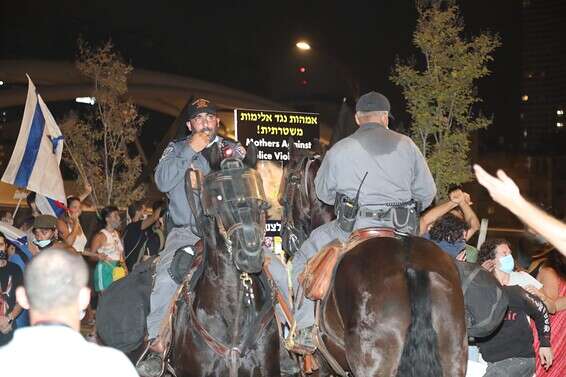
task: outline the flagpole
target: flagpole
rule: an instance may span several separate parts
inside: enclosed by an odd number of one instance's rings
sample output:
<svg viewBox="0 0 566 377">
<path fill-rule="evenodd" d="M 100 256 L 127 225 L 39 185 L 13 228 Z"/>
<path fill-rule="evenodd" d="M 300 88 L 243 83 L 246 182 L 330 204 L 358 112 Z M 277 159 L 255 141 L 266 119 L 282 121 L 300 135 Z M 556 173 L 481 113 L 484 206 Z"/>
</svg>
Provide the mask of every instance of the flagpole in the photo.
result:
<svg viewBox="0 0 566 377">
<path fill-rule="evenodd" d="M 94 186 L 90 183 L 86 175 L 76 159 L 72 151 L 67 142 L 64 143 L 67 145 L 66 151 L 67 150 L 78 170 L 85 183 L 91 186 L 93 191 L 92 191 L 91 195 L 93 196 L 94 202 L 94 206 L 96 214 L 99 215 L 98 208 L 98 202 L 96 197 L 95 190 Z"/>
<path fill-rule="evenodd" d="M 18 201 L 17 205 L 12 215 L 12 219 L 15 219 L 15 217 L 19 209 L 21 202 L 23 198 L 21 196 Z"/>
</svg>

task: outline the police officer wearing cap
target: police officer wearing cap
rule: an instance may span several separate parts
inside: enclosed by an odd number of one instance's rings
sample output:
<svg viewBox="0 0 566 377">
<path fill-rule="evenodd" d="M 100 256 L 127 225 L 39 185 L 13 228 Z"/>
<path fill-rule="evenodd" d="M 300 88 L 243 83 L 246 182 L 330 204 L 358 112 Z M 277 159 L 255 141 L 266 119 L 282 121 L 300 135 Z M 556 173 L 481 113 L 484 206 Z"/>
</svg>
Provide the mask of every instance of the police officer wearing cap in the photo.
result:
<svg viewBox="0 0 566 377">
<path fill-rule="evenodd" d="M 218 143 L 219 148 L 225 157 L 245 157 L 245 149 L 235 141 L 218 136 L 219 119 L 215 105 L 206 99 L 200 98 L 189 104 L 186 125 L 191 134 L 187 137 L 171 142 L 164 151 L 155 172 L 155 182 L 158 189 L 167 195 L 169 202 L 169 219 L 173 226 L 168 234 L 164 248 L 160 253 L 160 257 L 156 269 L 156 276 L 150 300 L 151 311 L 147 319 L 148 338 L 155 345 L 154 349 L 159 350 L 159 343 L 157 338 L 161 323 L 166 314 L 173 295 L 178 287 L 178 283 L 172 279 L 169 269 L 176 251 L 196 244 L 200 237 L 195 233 L 197 228 L 196 220 L 188 200 L 185 185 L 186 172 L 190 168 L 198 170 L 204 175 L 210 173 L 210 166 L 207 157 L 207 152 L 213 144 Z M 156 354 L 138 365 L 138 372 L 145 376 L 159 375 L 161 368 L 161 360 L 156 360 Z"/>
<path fill-rule="evenodd" d="M 423 154 L 410 138 L 389 129 L 390 104 L 387 98 L 382 94 L 372 91 L 360 97 L 356 105 L 355 120 L 359 127 L 355 133 L 339 141 L 327 152 L 315 179 L 316 194 L 320 200 L 335 207 L 337 219 L 314 230 L 294 257 L 292 275 L 295 289 L 299 287 L 297 277 L 303 271 L 307 261 L 327 244 L 336 239 L 346 241 L 353 230 L 374 226 L 392 227 L 400 231 L 412 234 L 418 234 L 418 212 L 430 205 L 436 194 L 436 186 Z M 306 299 L 295 314 L 298 332 L 296 342 L 308 348 L 313 347 L 311 328 L 314 323 L 314 302 Z"/>
</svg>

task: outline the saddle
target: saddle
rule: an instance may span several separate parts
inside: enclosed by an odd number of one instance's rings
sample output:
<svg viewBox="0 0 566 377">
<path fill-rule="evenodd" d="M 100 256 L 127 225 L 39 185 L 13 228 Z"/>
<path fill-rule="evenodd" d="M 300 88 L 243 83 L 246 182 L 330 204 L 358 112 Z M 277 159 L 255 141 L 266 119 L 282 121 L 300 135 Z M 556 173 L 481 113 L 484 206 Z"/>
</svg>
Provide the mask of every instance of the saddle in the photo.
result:
<svg viewBox="0 0 566 377">
<path fill-rule="evenodd" d="M 327 245 L 308 261 L 305 269 L 299 276 L 299 281 L 303 288 L 305 296 L 314 301 L 322 300 L 326 295 L 334 276 L 335 269 L 338 263 L 345 254 L 359 244 L 368 239 L 379 237 L 397 237 L 394 228 L 374 227 L 355 230 L 346 242 L 335 240 Z"/>
<path fill-rule="evenodd" d="M 309 260 L 305 269 L 299 277 L 299 281 L 303 288 L 304 295 L 310 299 L 317 301 L 316 325 L 320 326 L 320 304 L 325 297 L 333 280 L 336 267 L 341 259 L 346 253 L 365 240 L 378 237 L 397 237 L 398 235 L 393 228 L 374 227 L 356 230 L 346 242 L 334 241 L 328 244 Z M 308 375 L 316 371 L 319 367 L 312 350 L 304 349 L 295 343 L 292 334 L 289 339 L 284 341 L 284 347 L 298 358 L 302 373 Z M 291 328 L 290 332 L 294 335 L 294 317 L 291 308 L 275 284 L 271 284 L 284 318 L 277 318 L 279 324 L 287 323 Z M 318 348 L 325 359 L 335 371 L 341 370 L 339 364 L 326 349 L 319 332 L 317 332 Z M 268 270 L 264 265 L 264 271 L 270 280 L 273 280 Z M 283 339 L 283 331 L 280 327 L 280 334 Z"/>
</svg>

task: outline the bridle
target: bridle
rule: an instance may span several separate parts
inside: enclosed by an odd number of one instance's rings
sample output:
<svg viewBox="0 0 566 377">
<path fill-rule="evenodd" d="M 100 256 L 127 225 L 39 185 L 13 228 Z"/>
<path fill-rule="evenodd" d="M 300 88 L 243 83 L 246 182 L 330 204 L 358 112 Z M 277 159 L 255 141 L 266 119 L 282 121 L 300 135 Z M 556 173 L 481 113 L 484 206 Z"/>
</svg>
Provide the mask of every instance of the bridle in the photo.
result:
<svg viewBox="0 0 566 377">
<path fill-rule="evenodd" d="M 230 256 L 234 268 L 238 271 L 241 287 L 238 287 L 237 307 L 234 321 L 236 325 L 233 329 L 230 343 L 223 342 L 212 335 L 207 331 L 205 325 L 198 319 L 194 305 L 195 294 L 191 290 L 189 284 L 191 280 L 189 275 L 183 283 L 184 299 L 188 308 L 188 316 L 193 328 L 200 336 L 209 348 L 220 357 L 226 360 L 230 377 L 236 377 L 241 358 L 247 355 L 265 334 L 268 327 L 274 319 L 274 297 L 273 292 L 265 301 L 251 322 L 249 329 L 240 329 L 237 325 L 244 314 L 244 308 L 250 309 L 255 307 L 252 275 L 240 270 L 233 261 L 232 254 L 232 243 L 229 235 L 235 229 L 232 225 L 227 231 L 219 216 L 208 216 L 200 211 L 200 219 L 195 222 L 200 234 L 205 235 L 205 227 L 209 228 L 209 236 L 215 232 L 210 230 L 215 221 L 221 236 L 224 240 L 227 252 Z M 199 213 L 194 196 L 194 191 L 191 186 L 190 180 L 191 168 L 186 173 L 186 190 L 190 207 L 194 214 Z M 270 287 L 265 277 L 261 274 L 254 279 L 264 281 L 263 286 Z M 212 246 L 216 247 L 216 240 L 213 236 Z M 202 208 L 202 202 L 199 207 Z"/>
<path fill-rule="evenodd" d="M 322 160 L 319 154 L 307 153 L 301 159 L 294 169 L 284 170 L 283 201 L 283 211 L 281 233 L 283 245 L 283 249 L 291 256 L 298 252 L 302 244 L 308 237 L 308 232 L 310 232 L 311 215 L 310 211 L 311 203 L 317 199 L 312 197 L 313 194 L 309 191 L 309 174 L 310 168 L 313 162 Z M 296 222 L 293 215 L 296 195 L 298 196 L 299 218 Z"/>
</svg>

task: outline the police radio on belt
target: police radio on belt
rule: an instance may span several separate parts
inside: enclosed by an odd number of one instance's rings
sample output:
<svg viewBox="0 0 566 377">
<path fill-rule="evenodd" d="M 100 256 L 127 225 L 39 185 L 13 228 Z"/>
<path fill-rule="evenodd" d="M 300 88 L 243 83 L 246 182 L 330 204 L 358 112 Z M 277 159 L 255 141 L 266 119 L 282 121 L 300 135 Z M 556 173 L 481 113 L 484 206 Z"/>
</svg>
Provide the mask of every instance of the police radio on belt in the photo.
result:
<svg viewBox="0 0 566 377">
<path fill-rule="evenodd" d="M 344 231 L 349 233 L 353 231 L 359 209 L 359 197 L 361 188 L 369 172 L 366 172 L 359 186 L 355 199 L 352 199 L 347 196 L 343 194 L 337 194 L 335 204 L 335 210 L 339 227 Z"/>
</svg>

